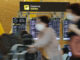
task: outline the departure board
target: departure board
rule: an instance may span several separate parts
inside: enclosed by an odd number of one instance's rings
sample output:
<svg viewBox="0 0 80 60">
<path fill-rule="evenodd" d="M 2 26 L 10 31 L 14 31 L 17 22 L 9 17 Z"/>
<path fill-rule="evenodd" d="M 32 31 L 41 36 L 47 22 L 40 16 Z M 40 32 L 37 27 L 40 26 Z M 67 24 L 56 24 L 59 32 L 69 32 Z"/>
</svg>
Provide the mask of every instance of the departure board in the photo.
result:
<svg viewBox="0 0 80 60">
<path fill-rule="evenodd" d="M 34 37 L 32 38 L 36 38 L 38 33 L 38 32 L 35 27 L 36 22 L 36 18 L 35 20 L 34 18 L 30 20 L 30 34 Z"/>
<path fill-rule="evenodd" d="M 52 18 L 49 24 L 49 27 L 53 28 L 55 31 L 57 35 L 57 38 L 60 39 L 60 18 Z"/>
<path fill-rule="evenodd" d="M 26 31 L 26 26 L 27 28 L 26 23 L 26 18 L 13 18 L 13 20 L 12 24 L 13 22 L 12 27 L 12 31 L 13 33 L 17 33 L 22 31 Z"/>
<path fill-rule="evenodd" d="M 69 30 L 69 24 L 73 23 L 71 21 L 66 19 L 66 20 L 63 21 L 63 40 L 70 40 L 70 39 L 67 34 Z"/>
</svg>

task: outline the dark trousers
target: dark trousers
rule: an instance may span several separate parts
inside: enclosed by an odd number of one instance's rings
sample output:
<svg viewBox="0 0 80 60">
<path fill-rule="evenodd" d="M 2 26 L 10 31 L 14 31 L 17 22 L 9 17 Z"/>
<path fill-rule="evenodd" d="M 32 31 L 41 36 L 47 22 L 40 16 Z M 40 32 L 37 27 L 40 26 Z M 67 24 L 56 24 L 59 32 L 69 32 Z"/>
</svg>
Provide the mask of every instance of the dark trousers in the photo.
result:
<svg viewBox="0 0 80 60">
<path fill-rule="evenodd" d="M 73 56 L 69 59 L 72 60 L 80 60 L 80 58 L 74 57 Z"/>
</svg>

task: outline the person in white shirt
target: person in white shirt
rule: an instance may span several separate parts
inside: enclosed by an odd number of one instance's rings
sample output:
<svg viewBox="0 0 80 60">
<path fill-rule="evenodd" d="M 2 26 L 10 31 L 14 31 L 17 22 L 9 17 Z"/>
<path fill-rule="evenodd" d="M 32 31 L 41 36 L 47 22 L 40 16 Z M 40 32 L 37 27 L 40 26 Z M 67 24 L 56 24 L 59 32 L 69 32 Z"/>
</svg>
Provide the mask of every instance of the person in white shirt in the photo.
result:
<svg viewBox="0 0 80 60">
<path fill-rule="evenodd" d="M 58 49 L 59 44 L 57 40 L 56 39 L 56 34 L 54 30 L 55 29 L 53 29 L 49 27 L 48 28 L 49 18 L 46 16 L 40 16 L 37 20 L 35 28 L 36 26 L 36 28 L 39 32 L 38 37 L 37 35 L 38 40 L 32 45 L 28 47 L 33 48 L 35 48 L 40 49 L 41 52 L 44 57 L 49 60 L 62 60 L 62 58 L 59 50 Z"/>
</svg>

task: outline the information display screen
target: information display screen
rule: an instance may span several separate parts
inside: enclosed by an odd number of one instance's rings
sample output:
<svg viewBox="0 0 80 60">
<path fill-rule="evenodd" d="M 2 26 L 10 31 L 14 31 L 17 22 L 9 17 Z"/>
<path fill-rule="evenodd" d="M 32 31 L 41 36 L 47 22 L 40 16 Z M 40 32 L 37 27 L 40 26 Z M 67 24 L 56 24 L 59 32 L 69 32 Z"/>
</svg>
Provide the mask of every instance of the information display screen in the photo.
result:
<svg viewBox="0 0 80 60">
<path fill-rule="evenodd" d="M 25 32 L 26 28 L 26 18 L 13 18 L 13 20 L 12 24 L 13 22 L 12 27 L 12 32 L 15 33 L 20 32 L 24 30 Z"/>
<path fill-rule="evenodd" d="M 63 40 L 70 40 L 70 39 L 67 34 L 69 30 L 69 24 L 72 23 L 71 21 L 66 19 L 66 20 L 63 21 Z"/>
<path fill-rule="evenodd" d="M 51 19 L 51 22 L 49 23 L 49 27 L 53 28 L 55 31 L 57 35 L 57 38 L 60 39 L 60 18 L 55 18 Z"/>
<path fill-rule="evenodd" d="M 35 27 L 36 21 L 37 20 L 34 19 L 30 20 L 30 33 L 34 38 L 38 38 L 37 37 L 38 32 Z"/>
</svg>

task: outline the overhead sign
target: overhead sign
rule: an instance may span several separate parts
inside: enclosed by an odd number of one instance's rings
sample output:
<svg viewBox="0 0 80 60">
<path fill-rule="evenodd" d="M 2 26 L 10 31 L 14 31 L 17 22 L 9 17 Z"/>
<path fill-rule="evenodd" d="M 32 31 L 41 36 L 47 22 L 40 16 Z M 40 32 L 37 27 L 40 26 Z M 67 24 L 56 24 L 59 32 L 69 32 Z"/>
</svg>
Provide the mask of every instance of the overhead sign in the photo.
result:
<svg viewBox="0 0 80 60">
<path fill-rule="evenodd" d="M 67 6 L 69 3 L 70 2 L 20 2 L 20 11 L 43 11 L 41 12 L 50 11 L 65 11 Z"/>
</svg>

